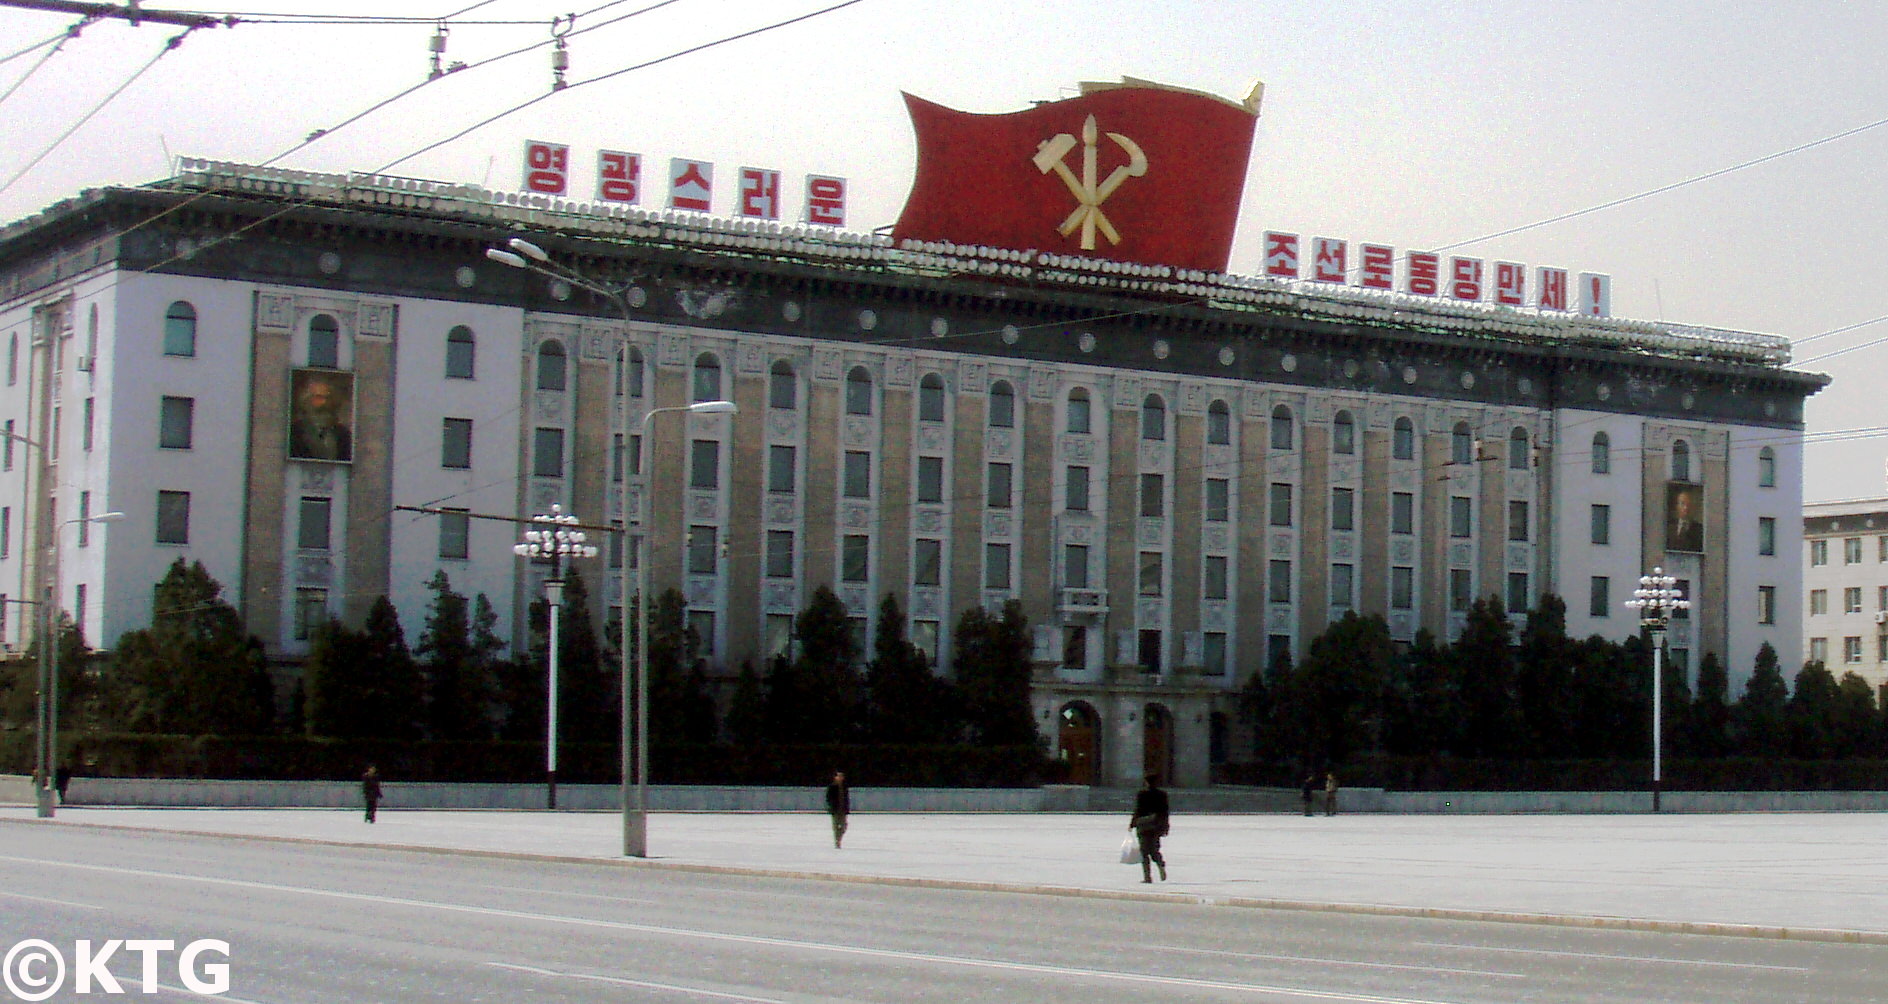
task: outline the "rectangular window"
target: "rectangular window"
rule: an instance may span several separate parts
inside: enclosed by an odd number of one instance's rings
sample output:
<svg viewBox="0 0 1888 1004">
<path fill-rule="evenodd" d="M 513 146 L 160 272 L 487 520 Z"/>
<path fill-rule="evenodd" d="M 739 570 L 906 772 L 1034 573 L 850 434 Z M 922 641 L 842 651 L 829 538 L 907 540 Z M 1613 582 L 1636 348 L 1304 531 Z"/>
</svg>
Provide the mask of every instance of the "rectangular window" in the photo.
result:
<svg viewBox="0 0 1888 1004">
<path fill-rule="evenodd" d="M 1270 526 L 1292 526 L 1292 502 L 1293 486 L 1288 483 L 1271 483 L 1270 488 Z"/>
<path fill-rule="evenodd" d="M 0 448 L 0 469 L 11 471 L 14 465 L 15 421 L 9 418 L 4 424 L 4 444 Z"/>
<path fill-rule="evenodd" d="M 1823 615 L 1828 613 L 1828 594 L 1826 589 L 1815 589 L 1810 591 L 1809 598 L 1809 614 L 1814 615 Z"/>
<path fill-rule="evenodd" d="M 1449 574 L 1451 610 L 1459 612 L 1468 610 L 1472 604 L 1473 596 L 1472 573 L 1465 569 L 1451 569 Z"/>
<path fill-rule="evenodd" d="M 1227 635 L 1222 632 L 1204 632 L 1202 639 L 1202 674 L 1209 676 L 1224 676 L 1227 668 L 1226 657 Z"/>
<path fill-rule="evenodd" d="M 842 495 L 847 498 L 871 498 L 871 453 L 863 451 L 846 451 L 843 457 L 843 482 Z"/>
<path fill-rule="evenodd" d="M 1230 483 L 1228 479 L 1211 478 L 1206 480 L 1204 498 L 1205 520 L 1209 522 L 1225 522 L 1229 520 L 1229 489 Z"/>
<path fill-rule="evenodd" d="M 716 651 L 717 623 L 716 612 L 709 610 L 689 610 L 688 624 L 699 642 L 699 656 L 712 657 Z"/>
<path fill-rule="evenodd" d="M 1611 609 L 1610 596 L 1610 578 L 1605 576 L 1594 576 L 1590 579 L 1589 602 L 1589 617 L 1606 618 L 1610 616 Z"/>
<path fill-rule="evenodd" d="M 85 623 L 88 590 L 86 584 L 81 583 L 76 585 L 74 589 L 72 616 L 74 623 L 82 630 Z"/>
<path fill-rule="evenodd" d="M 95 399 L 87 396 L 83 403 L 82 449 L 87 452 L 92 451 L 94 443 Z"/>
<path fill-rule="evenodd" d="M 1290 603 L 1292 594 L 1292 564 L 1289 560 L 1273 559 L 1268 564 L 1268 586 L 1267 601 L 1274 603 Z"/>
<path fill-rule="evenodd" d="M 555 428 L 536 428 L 534 436 L 533 465 L 533 474 L 538 477 L 561 478 L 563 474 L 563 460 L 564 430 Z"/>
<path fill-rule="evenodd" d="M 770 614 L 766 616 L 764 651 L 769 656 L 791 657 L 794 625 L 794 614 Z"/>
<path fill-rule="evenodd" d="M 929 538 L 920 538 L 915 541 L 914 570 L 914 583 L 918 585 L 936 586 L 941 584 L 941 540 Z"/>
<path fill-rule="evenodd" d="M 1675 589 L 1679 599 L 1691 600 L 1692 585 L 1689 579 L 1675 579 Z M 1671 614 L 1672 620 L 1688 620 L 1690 616 L 1690 605 L 1674 609 Z M 1858 591 L 1858 610 L 1859 608 L 1859 589 Z"/>
<path fill-rule="evenodd" d="M 607 567 L 615 572 L 624 568 L 624 552 L 628 542 L 624 522 L 620 520 L 610 520 L 613 531 L 607 534 L 606 555 Z M 614 617 L 606 623 L 620 624 L 620 617 Z"/>
<path fill-rule="evenodd" d="M 1354 566 L 1347 563 L 1341 563 L 1330 566 L 1330 605 L 1334 607 L 1349 608 L 1354 606 Z"/>
<path fill-rule="evenodd" d="M 62 406 L 55 405 L 51 410 L 51 436 L 46 442 L 46 452 L 50 455 L 46 458 L 55 463 L 59 460 L 62 436 Z"/>
<path fill-rule="evenodd" d="M 1843 646 L 1844 652 L 1844 664 L 1859 664 L 1862 660 L 1862 640 L 1860 636 L 1849 636 L 1844 638 Z"/>
<path fill-rule="evenodd" d="M 626 443 L 625 436 L 619 432 L 612 436 L 611 456 L 610 461 L 612 483 L 620 483 L 624 480 L 625 468 Z"/>
<path fill-rule="evenodd" d="M 1396 492 L 1392 494 L 1391 519 L 1391 532 L 1397 534 L 1410 534 L 1414 532 L 1413 525 L 1414 494 L 1407 492 Z"/>
<path fill-rule="evenodd" d="M 1087 631 L 1084 625 L 1070 625 L 1063 628 L 1063 643 L 1062 666 L 1075 669 L 1085 668 L 1087 663 Z"/>
<path fill-rule="evenodd" d="M 1862 542 L 1860 538 L 1844 538 L 1844 564 L 1856 564 L 1862 562 Z"/>
<path fill-rule="evenodd" d="M 943 457 L 922 457 L 917 458 L 917 501 L 924 503 L 941 503 L 943 499 Z"/>
<path fill-rule="evenodd" d="M 1530 585 L 1528 572 L 1510 572 L 1507 576 L 1507 589 L 1506 608 L 1509 613 L 1521 613 L 1531 609 Z"/>
<path fill-rule="evenodd" d="M 628 445 L 628 455 L 626 459 L 630 475 L 639 476 L 643 474 L 642 445 L 642 436 L 635 434 L 631 434 Z"/>
<path fill-rule="evenodd" d="M 1160 674 L 1162 667 L 1161 651 L 1162 647 L 1162 632 L 1158 630 L 1144 629 L 1139 631 L 1138 658 L 1142 672 L 1148 674 Z"/>
<path fill-rule="evenodd" d="M 1159 552 L 1139 552 L 1139 573 L 1138 592 L 1140 596 L 1155 597 L 1163 595 L 1164 566 L 1163 555 Z"/>
<path fill-rule="evenodd" d="M 1877 611 L 1888 611 L 1888 586 L 1877 586 Z"/>
<path fill-rule="evenodd" d="M 0 558 L 10 557 L 11 506 L 0 507 Z"/>
<path fill-rule="evenodd" d="M 323 588 L 300 587 L 295 590 L 295 613 L 293 629 L 294 640 L 308 641 L 327 620 L 327 590 Z"/>
<path fill-rule="evenodd" d="M 1143 473 L 1140 477 L 1140 515 L 1144 517 L 1160 517 L 1164 515 L 1164 476 L 1157 473 Z"/>
<path fill-rule="evenodd" d="M 988 488 L 987 503 L 988 507 L 1006 509 L 1012 507 L 1012 465 L 1005 463 L 989 463 L 988 468 Z"/>
<path fill-rule="evenodd" d="M 157 511 L 155 541 L 162 544 L 189 544 L 190 492 L 159 490 L 157 500 Z"/>
<path fill-rule="evenodd" d="M 1811 566 L 1823 566 L 1828 564 L 1828 540 L 1811 540 L 1810 545 Z M 10 460 L 8 466 L 10 467 Z"/>
<path fill-rule="evenodd" d="M 1776 519 L 1772 517 L 1758 517 L 1758 554 L 1766 556 L 1776 555 Z"/>
<path fill-rule="evenodd" d="M 463 560 L 469 558 L 469 538 L 470 516 L 466 510 L 454 510 L 440 513 L 439 518 L 439 529 L 438 556 L 442 559 Z M 620 535 L 610 535 L 614 538 L 620 539 Z"/>
<path fill-rule="evenodd" d="M 797 448 L 789 445 L 770 445 L 768 452 L 768 491 L 773 492 L 794 492 L 797 480 Z M 922 472 L 922 458 L 920 462 Z"/>
<path fill-rule="evenodd" d="M 1066 510 L 1084 512 L 1089 509 L 1089 484 L 1090 468 L 1083 466 L 1071 466 L 1067 469 Z"/>
<path fill-rule="evenodd" d="M 1065 545 L 1063 587 L 1073 589 L 1083 589 L 1089 586 L 1089 548 L 1085 545 Z"/>
<path fill-rule="evenodd" d="M 1011 577 L 1010 560 L 1010 546 L 1006 544 L 993 544 L 986 544 L 984 588 L 995 590 L 1006 590 L 1010 588 Z"/>
<path fill-rule="evenodd" d="M 1530 539 L 1529 516 L 1529 504 L 1525 501 L 1509 501 L 1508 506 L 1508 540 L 1513 541 L 1526 541 Z"/>
<path fill-rule="evenodd" d="M 1888 562 L 1888 536 L 1878 536 L 1878 562 Z"/>
<path fill-rule="evenodd" d="M 1876 662 L 1888 662 L 1888 634 L 1879 634 L 1877 637 L 1878 644 Z M 0 597 L 0 601 L 3 601 L 3 597 Z"/>
<path fill-rule="evenodd" d="M 90 490 L 80 491 L 77 532 L 77 547 L 89 547 L 91 506 L 91 494 Z"/>
<path fill-rule="evenodd" d="M 697 489 L 717 489 L 719 485 L 719 442 L 714 440 L 694 440 L 691 445 L 690 487 Z"/>
<path fill-rule="evenodd" d="M 766 577 L 784 579 L 793 578 L 794 572 L 795 534 L 788 530 L 768 530 L 766 537 Z"/>
<path fill-rule="evenodd" d="M 938 658 L 940 630 L 940 622 L 935 620 L 913 620 L 911 624 L 909 638 L 910 643 L 924 653 L 925 657 L 932 665 L 936 664 Z"/>
<path fill-rule="evenodd" d="M 1467 497 L 1450 497 L 1450 536 L 1456 538 L 1466 538 L 1472 536 L 1472 500 Z"/>
<path fill-rule="evenodd" d="M 456 418 L 443 418 L 442 423 L 442 440 L 441 467 L 452 469 L 467 469 L 471 468 L 473 423 L 472 419 Z"/>
<path fill-rule="evenodd" d="M 1776 587 L 1771 585 L 1762 585 L 1757 587 L 1758 597 L 1758 623 L 1767 625 L 1775 623 L 1776 597 Z M 1888 639 L 1888 635 L 1884 635 L 1884 639 Z"/>
<path fill-rule="evenodd" d="M 718 552 L 717 527 L 710 525 L 692 525 L 689 529 L 686 548 L 687 560 L 687 571 L 692 574 L 712 574 L 716 571 Z"/>
<path fill-rule="evenodd" d="M 298 548 L 305 550 L 328 550 L 330 546 L 330 534 L 332 499 L 323 497 L 302 497 L 300 501 L 298 535 Z"/>
<path fill-rule="evenodd" d="M 1862 612 L 1862 589 L 1858 587 L 1846 587 L 1844 591 L 1844 605 L 1845 613 L 1853 614 Z"/>
<path fill-rule="evenodd" d="M 870 536 L 855 534 L 844 535 L 842 542 L 842 581 L 851 582 L 867 582 L 869 572 L 870 546 Z"/>
<path fill-rule="evenodd" d="M 1203 558 L 1203 595 L 1206 600 L 1225 600 L 1228 595 L 1228 559 L 1224 556 L 1213 555 Z"/>
<path fill-rule="evenodd" d="M 1611 506 L 1604 504 L 1595 504 L 1590 507 L 1590 543 L 1597 545 L 1610 545 L 1610 520 Z"/>
<path fill-rule="evenodd" d="M 165 396 L 160 400 L 160 423 L 159 446 L 165 449 L 191 449 L 193 444 L 193 434 L 194 398 Z"/>
<path fill-rule="evenodd" d="M 1828 642 L 1826 637 L 1814 637 L 1809 640 L 1809 661 L 1827 665 L 1828 659 Z"/>
<path fill-rule="evenodd" d="M 1331 528 L 1335 531 L 1349 531 L 1355 529 L 1354 490 L 1350 488 L 1332 488 L 1331 507 Z"/>
<path fill-rule="evenodd" d="M 1391 569 L 1391 591 L 1390 604 L 1392 609 L 1401 610 L 1408 610 L 1413 608 L 1413 567 L 1405 566 L 1396 566 Z"/>
</svg>

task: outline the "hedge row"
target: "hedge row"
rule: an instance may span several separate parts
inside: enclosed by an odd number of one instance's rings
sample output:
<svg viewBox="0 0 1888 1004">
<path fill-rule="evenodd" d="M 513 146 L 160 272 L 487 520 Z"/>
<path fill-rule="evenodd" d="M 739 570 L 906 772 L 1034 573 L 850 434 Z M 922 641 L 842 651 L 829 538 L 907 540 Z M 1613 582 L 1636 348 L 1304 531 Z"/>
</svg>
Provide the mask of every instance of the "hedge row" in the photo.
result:
<svg viewBox="0 0 1888 1004">
<path fill-rule="evenodd" d="M 1399 791 L 1613 791 L 1649 789 L 1651 760 L 1504 760 L 1375 756 L 1337 767 L 1343 784 Z M 1665 790 L 1703 791 L 1888 790 L 1888 759 L 1802 760 L 1748 758 L 1666 759 L 1661 766 Z M 1302 769 L 1290 763 L 1226 764 L 1215 770 L 1220 783 L 1284 787 L 1295 787 L 1302 781 Z"/>
<path fill-rule="evenodd" d="M 371 762 L 390 780 L 454 782 L 535 782 L 544 777 L 544 746 L 526 742 L 437 742 L 315 739 L 294 737 L 204 737 L 139 734 L 61 736 L 62 760 L 81 774 L 95 776 L 301 780 L 354 778 Z M 650 759 L 650 780 L 658 784 L 801 785 L 825 782 L 834 770 L 844 770 L 856 785 L 918 787 L 1029 787 L 1056 780 L 1059 765 L 1045 759 L 1036 747 L 906 746 L 842 745 L 741 747 L 700 745 L 657 748 Z M 618 783 L 622 764 L 617 744 L 560 744 L 559 780 L 569 783 Z M 0 771 L 30 773 L 35 759 L 32 732 L 0 732 Z"/>
</svg>

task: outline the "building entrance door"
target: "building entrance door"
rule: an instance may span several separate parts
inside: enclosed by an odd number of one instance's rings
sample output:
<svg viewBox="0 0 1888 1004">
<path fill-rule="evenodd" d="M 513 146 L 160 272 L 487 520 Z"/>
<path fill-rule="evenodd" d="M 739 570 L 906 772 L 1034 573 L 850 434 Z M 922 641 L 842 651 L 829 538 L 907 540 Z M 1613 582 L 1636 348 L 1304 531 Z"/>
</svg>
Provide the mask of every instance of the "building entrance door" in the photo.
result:
<svg viewBox="0 0 1888 1004">
<path fill-rule="evenodd" d="M 1148 704 L 1144 708 L 1144 742 L 1143 773 L 1157 778 L 1161 785 L 1170 784 L 1172 779 L 1173 719 L 1169 711 L 1161 705 Z"/>
<path fill-rule="evenodd" d="M 1067 784 L 1092 785 L 1096 782 L 1098 758 L 1097 752 L 1097 716 L 1091 707 L 1077 701 L 1061 708 L 1057 742 L 1058 750 L 1068 769 Z"/>
</svg>

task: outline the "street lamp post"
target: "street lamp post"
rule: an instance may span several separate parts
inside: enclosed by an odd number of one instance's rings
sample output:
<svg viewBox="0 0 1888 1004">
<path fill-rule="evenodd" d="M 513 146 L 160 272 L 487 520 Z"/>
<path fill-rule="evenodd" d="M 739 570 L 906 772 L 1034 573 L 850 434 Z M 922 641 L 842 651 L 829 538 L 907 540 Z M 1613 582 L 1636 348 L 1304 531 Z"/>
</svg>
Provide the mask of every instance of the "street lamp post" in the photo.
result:
<svg viewBox="0 0 1888 1004">
<path fill-rule="evenodd" d="M 1655 814 L 1661 810 L 1662 768 L 1662 653 L 1664 634 L 1673 612 L 1688 609 L 1690 605 L 1677 588 L 1677 578 L 1664 574 L 1662 567 L 1655 567 L 1650 574 L 1639 578 L 1639 587 L 1624 605 L 1640 611 L 1642 625 L 1650 631 L 1653 660 L 1652 691 L 1653 700 L 1652 747 L 1652 807 Z"/>
<path fill-rule="evenodd" d="M 38 732 L 36 782 L 36 810 L 38 818 L 51 818 L 55 816 L 56 792 L 59 667 L 58 606 L 56 598 L 49 595 L 37 603 L 41 620 L 38 668 L 40 677 L 37 704 Z M 112 511 L 95 515 L 64 520 L 55 529 L 53 545 L 56 554 L 60 532 L 74 524 L 115 522 L 125 518 L 125 513 Z"/>
<path fill-rule="evenodd" d="M 551 574 L 544 584 L 549 623 L 548 629 L 547 738 L 546 758 L 547 808 L 555 811 L 558 744 L 559 651 L 559 622 L 564 582 L 561 576 L 562 558 L 594 557 L 598 549 L 586 543 L 584 532 L 567 526 L 578 522 L 577 517 L 563 512 L 561 506 L 553 503 L 550 514 L 532 516 L 533 528 L 525 532 L 524 541 L 513 546 L 514 554 L 533 559 L 549 558 L 553 564 Z"/>
</svg>

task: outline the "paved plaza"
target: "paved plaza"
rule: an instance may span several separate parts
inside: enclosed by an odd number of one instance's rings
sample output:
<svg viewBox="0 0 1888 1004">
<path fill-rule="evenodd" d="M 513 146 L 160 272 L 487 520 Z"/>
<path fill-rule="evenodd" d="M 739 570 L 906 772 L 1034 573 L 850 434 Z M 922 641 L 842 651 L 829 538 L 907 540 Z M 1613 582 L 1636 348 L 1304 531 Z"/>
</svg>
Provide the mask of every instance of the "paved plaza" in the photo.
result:
<svg viewBox="0 0 1888 1004">
<path fill-rule="evenodd" d="M 1172 881 L 1143 886 L 1137 868 L 1116 863 L 1127 820 L 1110 814 L 854 814 L 844 850 L 833 849 L 826 817 L 812 813 L 656 813 L 650 818 L 649 860 L 629 864 L 870 881 L 919 882 L 1096 897 L 1148 894 L 1217 903 L 1475 917 L 1835 940 L 1888 941 L 1888 815 L 1874 813 L 1596 816 L 1177 815 L 1166 846 Z M 621 817 L 615 813 L 494 811 L 406 811 L 383 807 L 378 824 L 367 825 L 356 811 L 320 809 L 120 809 L 69 807 L 50 822 L 36 821 L 30 808 L 0 808 L 0 821 L 9 825 L 102 826 L 573 860 L 621 861 Z"/>
</svg>

